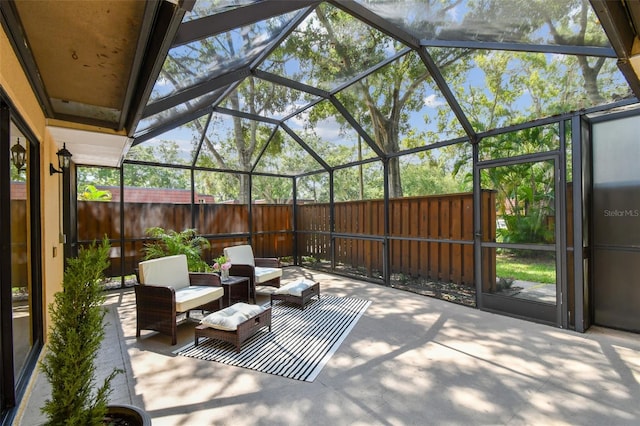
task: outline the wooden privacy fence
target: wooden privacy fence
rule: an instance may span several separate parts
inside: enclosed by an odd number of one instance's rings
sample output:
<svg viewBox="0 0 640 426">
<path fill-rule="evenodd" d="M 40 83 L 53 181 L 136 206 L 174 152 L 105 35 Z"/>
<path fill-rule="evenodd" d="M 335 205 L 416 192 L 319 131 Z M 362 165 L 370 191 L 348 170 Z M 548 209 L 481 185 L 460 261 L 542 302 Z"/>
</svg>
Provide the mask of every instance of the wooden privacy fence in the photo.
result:
<svg viewBox="0 0 640 426">
<path fill-rule="evenodd" d="M 192 226 L 192 209 L 190 204 L 154 203 L 124 203 L 124 236 L 121 232 L 120 202 L 77 201 L 78 242 L 89 242 L 95 239 L 100 240 L 106 235 L 112 242 L 111 266 L 107 274 L 118 277 L 121 273 L 121 251 L 124 251 L 125 267 L 124 274 L 131 274 L 143 257 L 143 248 L 147 238 L 145 231 L 151 227 L 160 227 L 164 229 L 181 231 L 193 227 L 197 230 L 198 234 L 210 237 L 211 248 L 202 255 L 211 264 L 214 258 L 221 255 L 224 247 L 247 242 L 245 235 L 249 233 L 249 213 L 246 205 L 224 204 L 195 204 L 193 212 L 196 226 Z M 254 234 L 252 244 L 256 257 L 281 257 L 293 255 L 292 216 L 292 205 L 253 205 L 252 210 Z"/>
<path fill-rule="evenodd" d="M 474 268 L 473 245 L 473 194 L 460 194 L 390 199 L 389 246 L 391 273 L 426 277 L 440 281 L 473 284 Z M 366 270 L 369 277 L 382 276 L 385 233 L 383 200 L 334 203 L 335 234 L 331 234 L 330 207 L 329 203 L 301 205 L 297 206 L 298 254 L 326 261 L 331 259 L 331 235 L 334 236 L 336 263 Z M 141 259 L 146 229 L 153 226 L 178 230 L 191 228 L 192 210 L 190 204 L 148 203 L 124 203 L 124 247 L 114 242 L 111 275 L 120 275 L 120 250 L 125 250 L 125 273 L 129 274 Z M 246 237 L 232 234 L 248 234 L 250 230 L 248 208 L 244 205 L 210 204 L 197 204 L 193 213 L 197 231 L 200 235 L 224 237 L 211 239 L 212 248 L 203 255 L 208 262 L 219 255 L 224 247 L 236 243 L 246 242 Z M 257 257 L 292 256 L 294 252 L 293 205 L 261 205 L 252 205 L 253 232 L 252 243 Z M 107 236 L 113 241 L 120 240 L 120 203 L 110 202 L 78 201 L 78 241 L 89 241 Z M 495 228 L 495 193 L 487 191 L 482 194 L 483 235 Z M 495 265 L 495 249 L 491 256 L 485 256 L 484 262 Z M 494 276 L 485 278 L 495 280 L 495 267 L 483 268 Z"/>
<path fill-rule="evenodd" d="M 473 285 L 474 281 L 473 229 L 473 193 L 393 199 L 389 201 L 389 248 L 391 273 Z M 361 201 L 334 203 L 335 232 L 339 234 L 360 234 L 367 237 L 359 238 L 335 237 L 335 262 L 366 270 L 368 276 L 383 276 L 384 200 Z M 302 231 L 298 236 L 298 254 L 320 260 L 330 260 L 330 203 L 298 206 L 297 219 L 298 230 Z M 490 235 L 491 230 L 495 230 L 495 191 L 482 191 L 482 235 Z M 485 283 L 495 281 L 495 266 L 486 268 Z M 488 265 L 495 265 L 495 248 L 482 260 Z"/>
</svg>

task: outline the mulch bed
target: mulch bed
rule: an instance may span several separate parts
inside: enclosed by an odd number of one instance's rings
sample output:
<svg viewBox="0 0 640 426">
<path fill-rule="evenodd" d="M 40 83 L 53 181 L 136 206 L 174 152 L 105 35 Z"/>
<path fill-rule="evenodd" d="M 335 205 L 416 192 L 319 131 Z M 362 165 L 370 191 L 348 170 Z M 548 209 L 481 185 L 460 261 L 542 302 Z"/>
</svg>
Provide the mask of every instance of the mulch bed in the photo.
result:
<svg viewBox="0 0 640 426">
<path fill-rule="evenodd" d="M 476 307 L 475 287 L 468 286 L 454 283 L 446 283 L 433 281 L 425 278 L 413 278 L 409 281 L 406 280 L 400 281 L 399 277 L 392 275 L 391 280 L 391 287 L 407 291 L 426 296 L 433 297 L 462 305 Z"/>
<path fill-rule="evenodd" d="M 476 307 L 475 292 L 475 287 L 460 284 L 439 282 L 420 277 L 413 277 L 407 278 L 407 276 L 394 273 L 391 277 L 391 287 L 410 292 L 426 296 L 433 297 L 462 305 Z M 341 272 L 356 276 L 366 276 L 366 272 L 355 268 L 336 267 Z M 119 277 L 105 280 L 105 285 L 106 289 L 115 289 L 120 288 L 121 282 Z M 125 287 L 129 287 L 135 284 L 135 277 L 128 277 L 125 281 Z M 323 269 L 320 264 L 316 264 L 315 267 L 319 269 Z"/>
</svg>

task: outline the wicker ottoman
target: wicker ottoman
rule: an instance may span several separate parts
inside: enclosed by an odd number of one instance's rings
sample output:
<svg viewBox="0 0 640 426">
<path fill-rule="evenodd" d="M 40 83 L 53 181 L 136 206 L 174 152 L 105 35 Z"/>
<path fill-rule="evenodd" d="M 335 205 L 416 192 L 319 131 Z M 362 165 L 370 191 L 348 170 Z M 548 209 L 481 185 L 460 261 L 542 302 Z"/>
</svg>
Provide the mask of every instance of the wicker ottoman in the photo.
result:
<svg viewBox="0 0 640 426">
<path fill-rule="evenodd" d="M 320 283 L 305 279 L 287 284 L 275 290 L 270 296 L 271 306 L 274 300 L 280 300 L 297 305 L 302 309 L 304 309 L 306 304 L 316 295 L 320 300 Z"/>
<path fill-rule="evenodd" d="M 261 328 L 267 326 L 271 332 L 271 307 L 264 308 L 257 305 L 249 305 L 245 303 L 238 303 L 206 316 L 195 329 L 195 346 L 199 345 L 199 338 L 204 337 L 229 342 L 233 344 L 236 348 L 236 352 L 240 352 L 242 344 L 256 333 Z"/>
</svg>

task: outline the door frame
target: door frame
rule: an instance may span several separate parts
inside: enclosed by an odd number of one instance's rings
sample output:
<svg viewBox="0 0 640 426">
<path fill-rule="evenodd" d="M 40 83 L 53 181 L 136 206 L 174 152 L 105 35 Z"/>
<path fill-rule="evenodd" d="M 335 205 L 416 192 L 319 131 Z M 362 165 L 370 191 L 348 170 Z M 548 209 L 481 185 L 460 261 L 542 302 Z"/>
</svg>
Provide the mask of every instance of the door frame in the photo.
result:
<svg viewBox="0 0 640 426">
<path fill-rule="evenodd" d="M 41 187 L 40 148 L 38 140 L 12 104 L 4 91 L 0 90 L 0 144 L 1 148 L 0 159 L 5 167 L 0 175 L 0 217 L 3 230 L 0 234 L 0 244 L 5 252 L 9 252 L 11 243 L 10 215 L 10 187 L 11 183 L 9 171 L 12 166 L 9 156 L 11 124 L 15 125 L 25 137 L 25 143 L 29 144 L 27 160 L 28 164 L 28 222 L 29 232 L 28 241 L 29 271 L 31 284 L 30 303 L 31 329 L 32 343 L 20 372 L 14 373 L 13 344 L 13 309 L 11 293 L 11 256 L 0 257 L 0 278 L 2 298 L 0 305 L 0 316 L 2 325 L 0 335 L 0 358 L 2 365 L 0 384 L 0 394 L 2 398 L 0 409 L 0 424 L 10 424 L 17 412 L 18 406 L 27 389 L 30 378 L 37 367 L 38 358 L 44 344 L 44 316 L 43 305 L 41 225 L 41 206 L 40 191 Z"/>
<path fill-rule="evenodd" d="M 566 182 L 562 150 L 556 151 L 522 155 L 513 157 L 479 161 L 477 144 L 474 150 L 474 176 L 474 193 L 481 194 L 480 174 L 483 170 L 526 163 L 534 163 L 551 161 L 553 165 L 555 198 L 554 202 L 555 220 L 555 242 L 551 244 L 525 244 L 502 243 L 482 241 L 483 237 L 480 225 L 482 220 L 481 215 L 481 200 L 479 196 L 474 197 L 475 226 L 474 239 L 474 248 L 476 284 L 476 304 L 479 309 L 516 317 L 560 327 L 566 327 L 567 305 L 563 296 L 567 294 L 566 263 L 563 257 L 566 251 L 566 228 L 565 195 Z M 484 248 L 531 249 L 539 251 L 549 251 L 555 253 L 556 272 L 556 305 L 483 293 L 482 288 L 483 267 L 482 254 Z"/>
</svg>

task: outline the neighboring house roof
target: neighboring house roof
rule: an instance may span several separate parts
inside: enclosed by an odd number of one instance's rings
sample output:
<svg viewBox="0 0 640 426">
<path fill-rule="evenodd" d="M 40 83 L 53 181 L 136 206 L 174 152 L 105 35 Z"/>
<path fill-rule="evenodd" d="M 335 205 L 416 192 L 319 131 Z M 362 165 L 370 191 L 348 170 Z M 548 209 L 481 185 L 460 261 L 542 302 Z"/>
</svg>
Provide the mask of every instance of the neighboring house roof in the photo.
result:
<svg viewBox="0 0 640 426">
<path fill-rule="evenodd" d="M 191 203 L 191 191 L 187 189 L 151 188 L 124 187 L 124 202 L 141 203 L 156 202 L 176 204 L 185 203 Z M 112 201 L 119 202 L 120 198 L 120 188 L 112 186 L 95 186 L 100 190 L 109 190 L 112 194 Z M 215 203 L 214 197 L 210 195 L 200 194 L 195 193 L 195 203 Z"/>
</svg>

